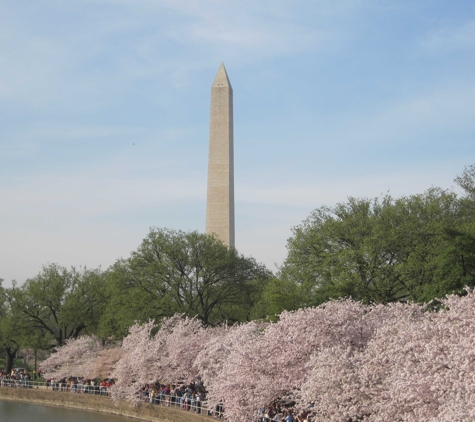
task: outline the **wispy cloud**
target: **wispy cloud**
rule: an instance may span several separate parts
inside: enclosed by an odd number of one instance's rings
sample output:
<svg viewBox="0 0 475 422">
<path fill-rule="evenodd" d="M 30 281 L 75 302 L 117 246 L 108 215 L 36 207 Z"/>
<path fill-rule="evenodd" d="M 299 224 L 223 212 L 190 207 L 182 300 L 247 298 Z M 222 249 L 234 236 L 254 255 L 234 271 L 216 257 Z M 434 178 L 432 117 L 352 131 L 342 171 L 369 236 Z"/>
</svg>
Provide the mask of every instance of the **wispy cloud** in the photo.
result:
<svg viewBox="0 0 475 422">
<path fill-rule="evenodd" d="M 205 183 L 188 179 L 181 180 L 175 178 L 166 180 L 128 179 L 98 179 L 88 176 L 73 178 L 43 177 L 33 180 L 28 179 L 22 182 L 11 183 L 15 181 L 10 179 L 10 186 L 1 186 L 0 191 L 0 196 L 9 198 L 9 202 L 3 205 L 0 214 L 6 217 L 34 214 L 38 218 L 49 218 L 69 216 L 74 221 L 83 218 L 101 218 L 105 216 L 124 213 L 145 208 L 150 209 L 161 207 L 171 203 L 183 202 L 187 203 L 204 202 Z"/>
<path fill-rule="evenodd" d="M 46 110 L 65 103 L 72 112 L 101 108 L 120 98 L 135 81 L 154 78 L 153 84 L 160 87 L 163 104 L 171 99 L 170 88 L 189 86 L 191 73 L 214 66 L 222 60 L 243 64 L 297 53 L 320 46 L 327 48 L 332 36 L 328 25 L 302 20 L 289 3 L 280 1 L 260 3 L 245 1 L 222 2 L 213 0 L 195 1 L 112 1 L 45 2 L 40 0 L 36 4 L 33 12 L 27 13 L 12 4 L 0 18 L 0 102 L 18 103 Z M 69 98 L 76 98 L 75 104 L 70 104 Z M 53 20 L 62 24 L 49 25 Z"/>
<path fill-rule="evenodd" d="M 335 130 L 330 137 L 347 142 L 356 143 L 361 146 L 378 145 L 396 143 L 400 145 L 431 136 L 434 142 L 441 136 L 473 129 L 475 122 L 475 84 L 471 81 L 458 81 L 454 83 L 448 83 L 438 86 L 430 92 L 421 92 L 384 105 L 381 110 L 371 110 L 372 116 L 359 115 L 357 119 L 346 121 L 342 130 Z"/>
<path fill-rule="evenodd" d="M 460 25 L 454 26 L 443 26 L 432 30 L 420 43 L 421 48 L 435 54 L 444 54 L 454 52 L 459 52 L 465 50 L 471 50 L 475 49 L 475 20 L 471 20 Z"/>
</svg>

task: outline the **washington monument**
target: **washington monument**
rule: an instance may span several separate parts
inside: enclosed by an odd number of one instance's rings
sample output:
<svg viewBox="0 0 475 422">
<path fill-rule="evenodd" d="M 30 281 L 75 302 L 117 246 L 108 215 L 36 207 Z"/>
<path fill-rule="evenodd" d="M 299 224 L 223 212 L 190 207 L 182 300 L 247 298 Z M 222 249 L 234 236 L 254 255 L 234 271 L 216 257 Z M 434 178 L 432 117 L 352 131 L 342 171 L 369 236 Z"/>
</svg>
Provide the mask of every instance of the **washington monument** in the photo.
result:
<svg viewBox="0 0 475 422">
<path fill-rule="evenodd" d="M 211 88 L 211 107 L 208 175 L 206 221 L 206 234 L 214 234 L 230 248 L 235 248 L 234 203 L 234 165 L 233 142 L 233 92 L 224 64 L 221 64 Z"/>
</svg>

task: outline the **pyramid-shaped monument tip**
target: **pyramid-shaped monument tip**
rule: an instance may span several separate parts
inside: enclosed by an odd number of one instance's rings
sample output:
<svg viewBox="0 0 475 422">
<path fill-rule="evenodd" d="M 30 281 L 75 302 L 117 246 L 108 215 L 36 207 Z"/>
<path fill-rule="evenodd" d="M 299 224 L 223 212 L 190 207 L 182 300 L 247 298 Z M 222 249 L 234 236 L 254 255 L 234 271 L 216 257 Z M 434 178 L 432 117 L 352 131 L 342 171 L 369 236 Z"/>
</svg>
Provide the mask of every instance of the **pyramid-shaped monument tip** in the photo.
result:
<svg viewBox="0 0 475 422">
<path fill-rule="evenodd" d="M 218 70 L 217 74 L 213 83 L 212 87 L 227 87 L 232 88 L 223 62 L 222 62 Z"/>
</svg>

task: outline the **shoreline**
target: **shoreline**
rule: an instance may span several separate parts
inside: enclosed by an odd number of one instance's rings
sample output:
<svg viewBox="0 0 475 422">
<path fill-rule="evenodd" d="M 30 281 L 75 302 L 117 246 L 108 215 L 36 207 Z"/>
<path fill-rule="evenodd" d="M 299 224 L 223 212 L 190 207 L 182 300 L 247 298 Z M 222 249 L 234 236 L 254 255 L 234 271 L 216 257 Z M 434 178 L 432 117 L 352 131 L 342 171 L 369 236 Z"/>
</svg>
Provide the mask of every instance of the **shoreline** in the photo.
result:
<svg viewBox="0 0 475 422">
<path fill-rule="evenodd" d="M 74 409 L 104 413 L 151 422 L 209 422 L 212 418 L 182 410 L 146 403 L 140 403 L 137 407 L 123 401 L 116 407 L 111 399 L 107 397 L 97 395 L 85 395 L 67 392 L 59 392 L 48 390 L 31 389 L 4 387 L 0 387 L 0 400 L 6 400 L 24 402 L 41 405 L 61 407 L 65 407 Z"/>
</svg>

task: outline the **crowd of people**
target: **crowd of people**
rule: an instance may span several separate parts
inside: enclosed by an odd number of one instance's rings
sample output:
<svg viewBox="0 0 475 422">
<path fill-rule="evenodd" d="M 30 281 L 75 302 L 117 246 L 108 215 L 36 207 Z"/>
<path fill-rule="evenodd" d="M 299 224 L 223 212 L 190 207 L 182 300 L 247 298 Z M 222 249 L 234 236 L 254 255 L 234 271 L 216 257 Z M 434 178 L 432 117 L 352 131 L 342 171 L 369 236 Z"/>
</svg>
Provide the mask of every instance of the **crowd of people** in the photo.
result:
<svg viewBox="0 0 475 422">
<path fill-rule="evenodd" d="M 177 386 L 169 385 L 162 385 L 158 383 L 146 385 L 140 390 L 140 399 L 144 402 L 167 406 L 174 406 L 186 411 L 192 411 L 196 413 L 203 414 L 217 418 L 224 418 L 224 408 L 223 403 L 219 403 L 215 406 L 211 407 L 206 403 L 205 396 L 205 390 L 201 382 L 197 381 L 188 385 Z M 257 413 L 255 422 L 313 422 L 315 419 L 315 414 L 312 410 L 314 404 L 310 404 L 310 409 L 307 411 L 298 411 L 294 408 L 295 403 L 289 403 L 278 401 L 267 407 L 262 407 Z"/>
<path fill-rule="evenodd" d="M 140 397 L 142 401 L 146 401 L 155 404 L 178 407 L 183 410 L 190 411 L 201 414 L 204 408 L 205 391 L 201 382 L 199 381 L 182 386 L 164 385 L 158 383 L 146 385 L 140 390 Z M 207 415 L 221 417 L 223 412 L 221 404 L 214 409 L 206 409 Z"/>
<path fill-rule="evenodd" d="M 267 407 L 263 407 L 258 410 L 257 418 L 258 422 L 314 422 L 316 414 L 312 412 L 313 404 L 310 404 L 310 410 L 304 411 L 296 411 L 294 407 L 294 403 L 290 403 L 284 404 L 278 401 L 277 402 Z"/>
<path fill-rule="evenodd" d="M 201 382 L 196 382 L 179 386 L 156 383 L 143 386 L 139 393 L 139 398 L 143 402 L 170 407 L 177 407 L 185 411 L 189 411 L 217 418 L 224 418 L 224 412 L 223 404 L 219 402 L 216 406 L 208 407 L 205 398 L 205 390 Z M 45 381 L 44 386 L 53 390 L 82 394 L 91 394 L 105 396 L 111 396 L 111 387 L 115 384 L 113 379 L 107 378 L 100 381 L 77 378 L 73 377 L 57 381 L 50 379 Z M 293 409 L 293 403 L 287 404 L 276 402 L 270 406 L 259 409 L 257 413 L 257 422 L 312 422 L 314 415 L 311 411 L 297 412 Z M 0 386 L 5 387 L 27 388 L 32 386 L 31 377 L 28 371 L 13 369 L 9 374 L 0 369 Z"/>
<path fill-rule="evenodd" d="M 46 380 L 45 386 L 49 388 L 50 386 L 53 391 L 67 391 L 72 393 L 93 394 L 97 395 L 110 396 L 110 390 L 114 382 L 113 380 L 108 378 L 101 381 L 71 377 L 71 378 L 59 380 L 59 381 L 50 379 Z"/>
<path fill-rule="evenodd" d="M 14 369 L 9 373 L 4 370 L 0 370 L 0 386 L 6 387 L 5 386 L 15 387 L 22 388 L 20 387 L 28 388 L 31 377 L 29 373 L 26 369 L 21 368 L 20 370 Z"/>
<path fill-rule="evenodd" d="M 144 402 L 167 406 L 174 406 L 186 411 L 192 411 L 196 413 L 203 414 L 217 418 L 224 418 L 224 408 L 223 403 L 219 403 L 215 406 L 209 407 L 205 399 L 205 390 L 201 382 L 197 381 L 188 385 L 179 386 L 167 385 L 162 385 L 158 383 L 146 385 L 140 390 L 140 399 Z M 257 413 L 255 422 L 314 422 L 316 414 L 312 411 L 313 405 L 311 403 L 308 411 L 297 411 L 294 406 L 294 402 L 277 401 L 269 406 L 260 408 Z"/>
<path fill-rule="evenodd" d="M 169 407 L 178 407 L 183 410 L 190 411 L 200 414 L 204 412 L 209 416 L 223 418 L 223 405 L 219 404 L 211 409 L 207 408 L 204 402 L 206 393 L 200 381 L 187 385 L 177 386 L 168 384 L 168 385 L 157 383 L 146 385 L 139 391 L 139 397 L 141 401 Z M 114 380 L 108 378 L 101 381 L 71 377 L 71 378 L 59 380 L 47 379 L 43 384 L 45 388 L 56 391 L 107 396 L 111 396 L 111 388 L 114 384 Z M 0 369 L 0 386 L 4 387 L 31 388 L 34 384 L 30 382 L 31 377 L 27 370 L 20 370 L 13 369 L 10 374 Z"/>
</svg>

